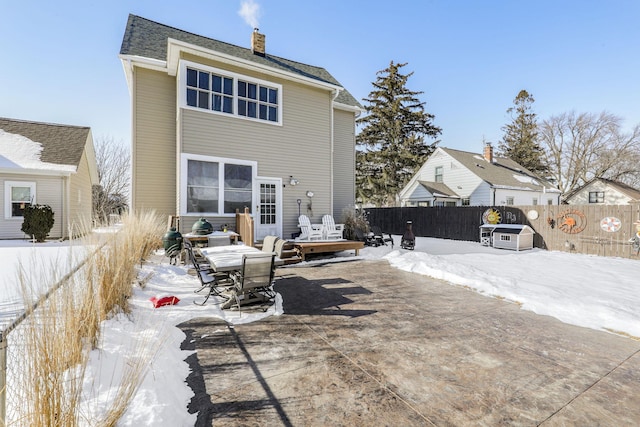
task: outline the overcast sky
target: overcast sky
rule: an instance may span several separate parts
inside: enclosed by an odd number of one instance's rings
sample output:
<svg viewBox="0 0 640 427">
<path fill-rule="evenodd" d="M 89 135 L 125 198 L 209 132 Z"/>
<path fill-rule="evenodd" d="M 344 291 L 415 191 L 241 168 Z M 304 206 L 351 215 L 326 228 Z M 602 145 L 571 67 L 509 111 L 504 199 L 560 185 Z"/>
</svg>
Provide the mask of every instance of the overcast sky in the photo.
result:
<svg viewBox="0 0 640 427">
<path fill-rule="evenodd" d="M 327 0 L 311 2 L 302 1 L 254 0 L 243 15 L 241 0 L 121 0 L 97 1 L 0 0 L 0 117 L 88 126 L 92 127 L 94 138 L 111 138 L 118 142 L 130 144 L 130 100 L 124 74 L 118 55 L 129 12 L 179 29 L 249 48 L 252 28 L 257 25 L 265 36 L 267 53 L 325 68 L 360 101 L 369 95 L 377 72 L 387 67 L 391 61 L 409 63 L 403 70 L 414 73 L 407 85 L 410 90 L 421 91 L 426 111 L 435 115 L 435 124 L 443 129 L 440 146 L 480 153 L 483 139 L 496 143 L 503 137 L 501 127 L 511 120 L 506 113 L 520 89 L 526 89 L 535 97 L 534 110 L 540 119 L 568 111 L 599 113 L 604 110 L 622 117 L 627 128 L 640 123 L 640 23 L 640 2 L 635 0 L 529 0 L 489 1 L 461 0 L 363 1 Z"/>
</svg>

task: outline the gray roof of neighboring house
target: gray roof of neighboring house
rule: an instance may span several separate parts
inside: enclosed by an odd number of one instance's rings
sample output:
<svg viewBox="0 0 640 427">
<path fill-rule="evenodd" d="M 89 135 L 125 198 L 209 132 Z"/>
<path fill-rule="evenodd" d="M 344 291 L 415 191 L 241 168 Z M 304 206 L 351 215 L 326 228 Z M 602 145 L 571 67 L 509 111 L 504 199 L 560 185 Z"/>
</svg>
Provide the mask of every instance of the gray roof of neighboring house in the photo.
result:
<svg viewBox="0 0 640 427">
<path fill-rule="evenodd" d="M 312 79 L 342 87 L 336 79 L 323 68 L 309 65 L 270 55 L 268 53 L 264 56 L 256 55 L 250 49 L 241 47 L 195 34 L 155 22 L 145 18 L 130 14 L 128 20 L 120 51 L 122 55 L 138 56 L 167 61 L 167 39 L 171 38 L 202 47 L 276 69 L 293 73 Z M 336 102 L 355 107 L 361 107 L 360 103 L 345 89 L 341 91 L 337 98 Z"/>
<path fill-rule="evenodd" d="M 436 197 L 440 196 L 445 197 L 459 198 L 460 196 L 446 185 L 444 183 L 418 180 L 418 182 L 434 196 Z"/>
<path fill-rule="evenodd" d="M 603 178 L 594 178 L 586 183 L 582 186 L 574 190 L 565 196 L 563 200 L 567 200 L 571 198 L 579 192 L 596 181 L 601 181 L 607 184 L 626 196 L 636 201 L 640 201 L 640 190 L 639 190 L 621 182 L 607 179 Z"/>
<path fill-rule="evenodd" d="M 540 191 L 544 188 L 549 189 L 557 189 L 554 185 L 538 176 L 512 160 L 508 158 L 494 156 L 494 162 L 490 164 L 481 154 L 440 147 L 444 151 L 480 178 L 493 186 L 500 186 L 518 189 L 527 189 L 535 191 Z"/>
<path fill-rule="evenodd" d="M 42 145 L 43 148 L 41 154 L 40 161 L 53 164 L 78 166 L 82 157 L 90 131 L 90 127 L 85 127 L 27 121 L 4 118 L 0 118 L 0 128 L 6 132 L 14 134 L 18 134 Z"/>
</svg>

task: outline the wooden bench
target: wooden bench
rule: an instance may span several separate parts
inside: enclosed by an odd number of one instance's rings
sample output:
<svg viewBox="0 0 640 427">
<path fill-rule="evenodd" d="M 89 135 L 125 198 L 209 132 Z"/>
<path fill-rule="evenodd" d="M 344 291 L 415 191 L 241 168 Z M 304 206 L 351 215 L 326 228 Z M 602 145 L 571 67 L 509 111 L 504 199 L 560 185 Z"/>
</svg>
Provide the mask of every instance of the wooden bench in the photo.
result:
<svg viewBox="0 0 640 427">
<path fill-rule="evenodd" d="M 351 241 L 348 240 L 344 241 L 324 241 L 302 242 L 294 242 L 294 246 L 300 255 L 302 261 L 304 261 L 307 254 L 311 254 L 335 252 L 347 250 L 355 250 L 355 255 L 359 256 L 359 250 L 364 247 L 364 242 L 358 241 Z"/>
</svg>

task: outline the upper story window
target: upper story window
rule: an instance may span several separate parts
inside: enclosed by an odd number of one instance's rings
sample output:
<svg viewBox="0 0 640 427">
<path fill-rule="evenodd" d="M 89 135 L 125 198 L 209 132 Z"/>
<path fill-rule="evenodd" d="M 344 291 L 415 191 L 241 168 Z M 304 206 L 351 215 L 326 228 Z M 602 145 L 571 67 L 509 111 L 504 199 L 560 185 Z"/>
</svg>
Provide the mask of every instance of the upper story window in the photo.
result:
<svg viewBox="0 0 640 427">
<path fill-rule="evenodd" d="M 532 205 L 538 205 L 538 198 L 533 198 L 532 201 Z"/>
<path fill-rule="evenodd" d="M 246 206 L 251 211 L 253 204 L 253 185 L 256 167 L 255 162 L 210 157 L 184 154 L 182 160 L 182 183 L 181 210 L 185 215 L 192 214 L 209 214 L 216 215 L 235 214 L 236 209 L 243 210 Z"/>
<path fill-rule="evenodd" d="M 464 206 L 470 206 L 470 198 L 463 198 L 461 202 L 461 205 Z"/>
<path fill-rule="evenodd" d="M 514 197 L 510 196 L 507 196 L 506 199 L 506 205 L 514 205 Z"/>
<path fill-rule="evenodd" d="M 35 182 L 5 181 L 5 219 L 10 219 L 14 218 L 19 219 L 23 218 L 24 214 L 25 208 L 36 202 L 36 186 Z"/>
<path fill-rule="evenodd" d="M 237 105 L 238 115 L 276 122 L 278 121 L 278 90 L 276 89 L 254 83 L 238 80 L 238 100 Z"/>
<path fill-rule="evenodd" d="M 282 86 L 277 84 L 189 62 L 183 60 L 181 69 L 184 76 L 182 84 L 184 96 L 183 105 L 187 107 L 202 109 L 223 114 L 277 124 L 281 124 L 282 98 Z"/>
<path fill-rule="evenodd" d="M 600 191 L 601 192 L 589 192 L 589 203 L 604 203 L 604 192 Z"/>
<path fill-rule="evenodd" d="M 437 182 L 443 182 L 443 166 L 436 166 L 435 169 L 435 174 L 434 181 Z"/>
</svg>

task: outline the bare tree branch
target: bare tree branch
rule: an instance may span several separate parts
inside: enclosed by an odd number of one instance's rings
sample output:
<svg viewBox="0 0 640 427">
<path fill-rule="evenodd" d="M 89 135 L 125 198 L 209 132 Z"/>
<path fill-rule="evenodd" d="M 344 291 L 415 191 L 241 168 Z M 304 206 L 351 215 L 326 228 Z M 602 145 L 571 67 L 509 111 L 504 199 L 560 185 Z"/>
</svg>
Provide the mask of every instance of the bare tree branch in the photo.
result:
<svg viewBox="0 0 640 427">
<path fill-rule="evenodd" d="M 124 144 L 115 142 L 112 137 L 103 137 L 95 139 L 95 149 L 99 180 L 100 186 L 94 186 L 93 197 L 93 208 L 94 218 L 100 223 L 106 223 L 110 214 L 118 214 L 127 208 L 127 201 L 129 196 L 130 186 L 130 156 L 128 148 Z"/>
<path fill-rule="evenodd" d="M 540 138 L 545 150 L 546 160 L 550 167 L 550 171 L 560 190 L 566 193 L 575 189 L 594 178 L 603 178 L 614 179 L 632 185 L 640 179 L 637 165 L 640 157 L 640 127 L 636 126 L 631 133 L 624 133 L 621 128 L 621 118 L 605 112 L 599 114 L 570 112 L 557 115 L 543 121 L 540 127 Z"/>
</svg>

